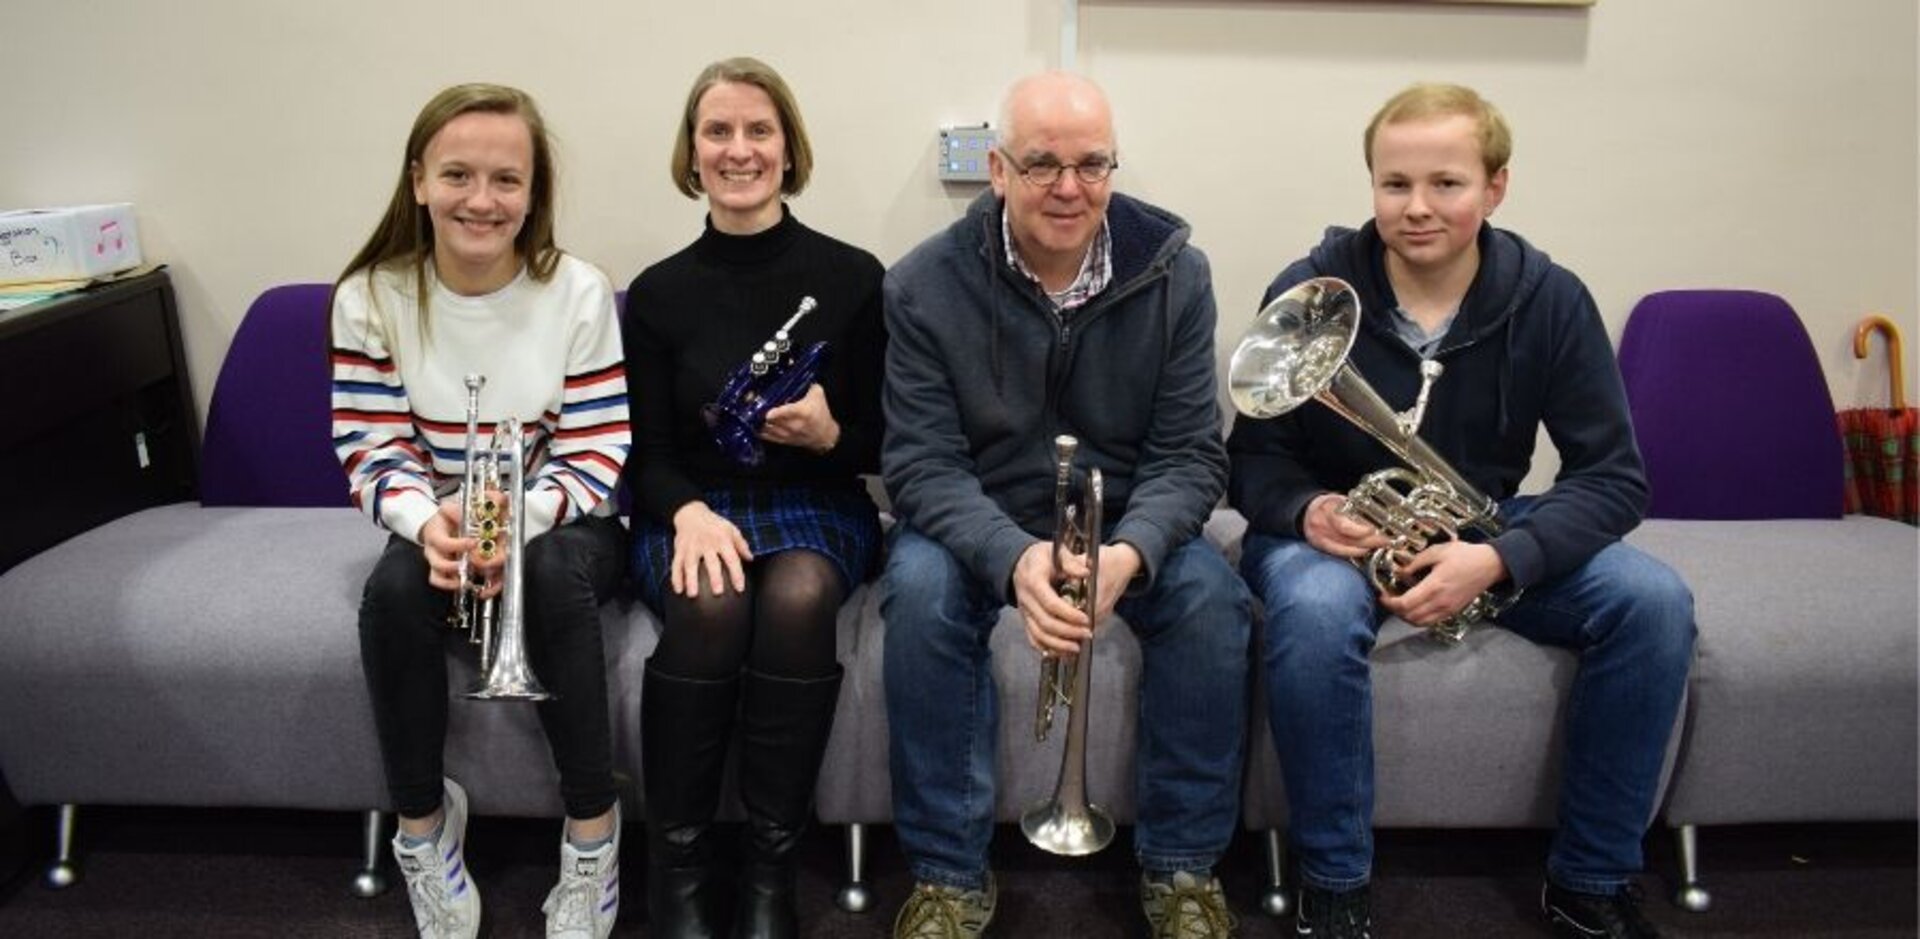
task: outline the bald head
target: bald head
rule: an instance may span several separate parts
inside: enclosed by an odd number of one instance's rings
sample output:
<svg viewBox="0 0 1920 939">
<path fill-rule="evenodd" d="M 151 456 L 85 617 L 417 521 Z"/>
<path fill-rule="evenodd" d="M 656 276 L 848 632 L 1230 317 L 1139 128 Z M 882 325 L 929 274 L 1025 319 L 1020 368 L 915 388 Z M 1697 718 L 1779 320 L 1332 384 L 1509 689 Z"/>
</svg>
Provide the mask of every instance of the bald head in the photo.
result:
<svg viewBox="0 0 1920 939">
<path fill-rule="evenodd" d="M 999 137 L 1001 146 L 1017 154 L 1025 150 L 1048 150 L 1041 138 L 1054 137 L 1069 129 L 1082 133 L 1091 131 L 1102 137 L 1109 151 L 1114 147 L 1111 109 L 1106 96 L 1099 86 L 1086 77 L 1063 71 L 1048 71 L 1021 78 L 1009 88 L 1001 104 Z"/>
<path fill-rule="evenodd" d="M 1109 103 L 1098 86 L 1082 76 L 1052 70 L 1022 79 L 1010 88 L 1003 103 L 999 146 L 989 153 L 989 171 L 994 193 L 1004 200 L 1005 219 L 1015 250 L 1048 290 L 1064 289 L 1074 278 L 1103 223 L 1112 193 L 1110 172 L 1118 164 Z"/>
</svg>

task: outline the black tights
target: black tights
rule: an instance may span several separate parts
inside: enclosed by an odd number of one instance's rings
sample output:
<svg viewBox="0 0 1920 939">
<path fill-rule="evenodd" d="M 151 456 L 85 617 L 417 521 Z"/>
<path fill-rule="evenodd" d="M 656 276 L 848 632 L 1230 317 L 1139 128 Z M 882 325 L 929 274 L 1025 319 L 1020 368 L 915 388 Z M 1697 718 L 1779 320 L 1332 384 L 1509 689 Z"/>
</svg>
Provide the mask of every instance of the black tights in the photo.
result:
<svg viewBox="0 0 1920 939">
<path fill-rule="evenodd" d="M 838 568 L 827 557 L 807 549 L 788 549 L 748 562 L 745 591 L 713 595 L 703 576 L 697 599 L 670 592 L 665 599 L 663 634 L 650 664 L 668 675 L 697 680 L 720 680 L 736 676 L 744 666 L 767 676 L 794 679 L 813 679 L 831 675 L 836 664 L 836 620 L 846 592 Z"/>
</svg>

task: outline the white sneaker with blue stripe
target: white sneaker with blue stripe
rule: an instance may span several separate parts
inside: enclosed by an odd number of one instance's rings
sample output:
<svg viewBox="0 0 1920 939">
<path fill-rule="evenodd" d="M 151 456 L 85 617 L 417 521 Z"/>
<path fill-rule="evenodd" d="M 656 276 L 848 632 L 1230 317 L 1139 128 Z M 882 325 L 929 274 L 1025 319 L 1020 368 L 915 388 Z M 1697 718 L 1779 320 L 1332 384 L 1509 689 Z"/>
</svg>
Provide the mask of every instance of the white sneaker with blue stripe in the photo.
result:
<svg viewBox="0 0 1920 939">
<path fill-rule="evenodd" d="M 620 807 L 615 803 L 612 834 L 608 842 L 589 852 L 583 852 L 570 842 L 563 823 L 559 880 L 546 899 L 543 908 L 547 918 L 545 935 L 550 939 L 606 939 L 612 931 L 619 910 L 619 856 L 622 822 Z"/>
<path fill-rule="evenodd" d="M 479 933 L 481 902 L 477 888 L 469 877 L 464 857 L 464 838 L 468 815 L 466 793 L 456 782 L 446 779 L 443 828 L 437 841 L 410 847 L 403 845 L 401 836 L 397 832 L 393 842 L 394 853 L 406 883 L 419 934 L 424 939 L 474 939 Z"/>
</svg>

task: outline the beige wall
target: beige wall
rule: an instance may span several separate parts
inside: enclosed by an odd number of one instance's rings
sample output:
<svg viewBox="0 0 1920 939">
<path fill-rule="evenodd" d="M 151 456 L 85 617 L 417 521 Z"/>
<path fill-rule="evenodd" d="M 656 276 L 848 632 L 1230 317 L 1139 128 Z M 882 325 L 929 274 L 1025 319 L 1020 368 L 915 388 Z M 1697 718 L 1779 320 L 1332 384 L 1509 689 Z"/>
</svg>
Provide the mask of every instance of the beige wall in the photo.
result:
<svg viewBox="0 0 1920 939">
<path fill-rule="evenodd" d="M 636 1 L 543 5 L 497 2 L 77 0 L 7 4 L 0 132 L 0 208 L 121 200 L 136 202 L 148 257 L 170 263 L 178 289 L 196 387 L 204 407 L 228 341 L 252 296 L 277 282 L 330 280 L 370 229 L 397 175 L 400 148 L 414 112 L 440 86 L 477 78 L 521 85 L 538 97 L 561 140 L 561 242 L 623 282 L 696 234 L 702 211 L 670 188 L 664 166 L 687 81 L 709 59 L 749 52 L 781 67 L 799 94 L 817 146 L 819 171 L 795 210 L 811 224 L 892 260 L 953 216 L 975 190 L 934 181 L 935 128 L 990 119 L 1010 77 L 1060 62 L 1061 5 L 1051 1 L 742 0 L 722 6 Z M 1739 286 L 1778 292 L 1794 304 L 1818 346 L 1838 405 L 1885 398 L 1880 353 L 1863 366 L 1850 356 L 1851 325 L 1868 310 L 1894 314 L 1918 345 L 1917 8 L 1911 0 L 1600 0 L 1588 9 L 1278 0 L 1087 0 L 1078 6 L 1076 65 L 1109 87 L 1118 112 L 1123 187 L 1185 215 L 1215 263 L 1224 359 L 1273 273 L 1316 241 L 1324 224 L 1361 222 L 1369 208 L 1358 135 L 1378 102 L 1411 80 L 1469 82 L 1502 106 L 1517 130 L 1512 189 L 1495 221 L 1519 230 L 1587 279 L 1615 334 L 1641 294 L 1672 287 Z"/>
</svg>

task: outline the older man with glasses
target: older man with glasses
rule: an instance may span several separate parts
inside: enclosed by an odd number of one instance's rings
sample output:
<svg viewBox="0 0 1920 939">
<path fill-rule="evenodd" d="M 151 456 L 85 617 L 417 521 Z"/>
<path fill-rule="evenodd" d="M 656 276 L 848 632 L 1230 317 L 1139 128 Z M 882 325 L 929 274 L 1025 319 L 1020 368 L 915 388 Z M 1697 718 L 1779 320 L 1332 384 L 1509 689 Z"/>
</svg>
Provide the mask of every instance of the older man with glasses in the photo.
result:
<svg viewBox="0 0 1920 939">
<path fill-rule="evenodd" d="M 1042 655 L 1074 654 L 1108 613 L 1117 611 L 1137 636 L 1142 650 L 1134 839 L 1146 919 L 1155 936 L 1228 936 L 1235 927 L 1212 867 L 1228 845 L 1237 816 L 1245 716 L 1251 594 L 1200 530 L 1223 492 L 1227 470 L 1215 387 L 1215 309 L 1208 263 L 1176 215 L 1112 191 L 1118 160 L 1109 102 L 1093 82 L 1064 73 L 1044 73 L 1016 82 L 1004 101 L 999 145 L 989 156 L 992 184 L 958 221 L 919 246 L 886 274 L 885 481 L 897 517 L 884 579 L 885 665 L 895 826 L 917 882 L 895 923 L 895 937 L 977 937 L 992 919 L 998 891 L 987 858 L 993 823 L 997 715 L 987 638 L 1008 603 L 1020 610 L 1028 643 Z M 1091 618 L 1062 597 L 1050 550 L 1055 521 L 1053 440 L 1064 433 L 1078 438 L 1078 464 L 1104 473 L 1106 526 L 1097 539 L 1098 585 Z"/>
</svg>

